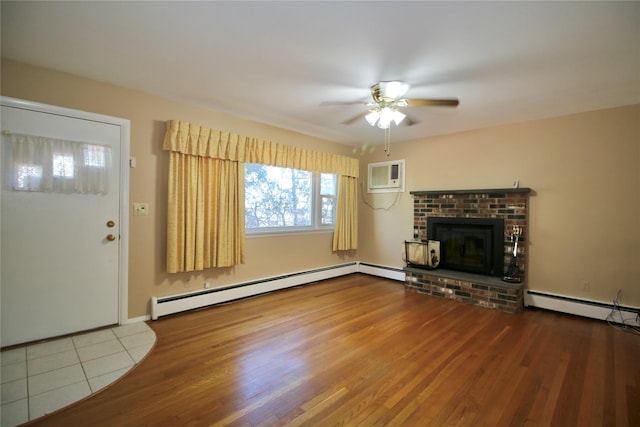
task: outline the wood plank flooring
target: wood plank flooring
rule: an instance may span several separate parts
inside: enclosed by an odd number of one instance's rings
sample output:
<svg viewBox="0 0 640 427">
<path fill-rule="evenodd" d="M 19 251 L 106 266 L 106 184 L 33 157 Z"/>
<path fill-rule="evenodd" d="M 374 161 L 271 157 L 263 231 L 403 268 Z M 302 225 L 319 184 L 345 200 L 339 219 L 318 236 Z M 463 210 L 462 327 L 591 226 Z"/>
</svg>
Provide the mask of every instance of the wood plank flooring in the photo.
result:
<svg viewBox="0 0 640 427">
<path fill-rule="evenodd" d="M 640 337 L 598 321 L 527 308 L 522 314 L 508 314 L 405 291 L 401 282 L 356 274 L 203 310 L 165 318 L 149 323 L 157 335 L 157 346 L 140 365 L 120 381 L 91 398 L 31 424 L 41 426 L 385 426 L 640 426 Z"/>
</svg>

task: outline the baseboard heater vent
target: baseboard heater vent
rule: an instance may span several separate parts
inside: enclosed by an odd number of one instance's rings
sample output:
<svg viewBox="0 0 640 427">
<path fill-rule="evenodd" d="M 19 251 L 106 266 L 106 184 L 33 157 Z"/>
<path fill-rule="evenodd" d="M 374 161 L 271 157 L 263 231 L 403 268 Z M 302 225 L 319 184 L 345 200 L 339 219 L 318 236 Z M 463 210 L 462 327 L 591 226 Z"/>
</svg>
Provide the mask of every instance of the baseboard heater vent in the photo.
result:
<svg viewBox="0 0 640 427">
<path fill-rule="evenodd" d="M 315 282 L 358 272 L 358 262 L 333 266 L 296 273 L 289 274 L 236 284 L 219 288 L 205 290 L 164 297 L 151 297 L 151 319 L 156 321 L 159 317 L 227 302 L 258 295 L 278 290 Z"/>
<path fill-rule="evenodd" d="M 399 268 L 367 263 L 359 262 L 358 265 L 358 272 L 375 276 L 382 277 L 395 280 L 405 282 L 405 273 L 403 269 Z"/>
<path fill-rule="evenodd" d="M 628 325 L 640 326 L 638 319 L 640 312 L 640 308 L 622 306 L 594 301 L 580 299 L 530 290 L 524 294 L 524 300 L 525 306 L 531 306 L 581 316 L 602 320 L 606 320 L 615 323 L 625 323 Z"/>
</svg>

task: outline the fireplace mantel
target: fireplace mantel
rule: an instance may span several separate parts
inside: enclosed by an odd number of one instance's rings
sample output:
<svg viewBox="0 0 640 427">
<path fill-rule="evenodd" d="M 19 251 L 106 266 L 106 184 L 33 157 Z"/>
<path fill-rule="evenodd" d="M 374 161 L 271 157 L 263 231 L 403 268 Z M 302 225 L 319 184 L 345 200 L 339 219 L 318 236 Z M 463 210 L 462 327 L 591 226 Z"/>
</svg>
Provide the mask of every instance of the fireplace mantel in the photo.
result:
<svg viewBox="0 0 640 427">
<path fill-rule="evenodd" d="M 436 190 L 414 191 L 410 191 L 410 195 L 431 196 L 436 196 L 440 195 L 449 194 L 453 195 L 455 194 L 459 195 L 464 194 L 499 194 L 522 193 L 530 193 L 532 190 L 529 188 L 501 188 L 497 189 L 472 189 L 450 190 Z"/>
</svg>

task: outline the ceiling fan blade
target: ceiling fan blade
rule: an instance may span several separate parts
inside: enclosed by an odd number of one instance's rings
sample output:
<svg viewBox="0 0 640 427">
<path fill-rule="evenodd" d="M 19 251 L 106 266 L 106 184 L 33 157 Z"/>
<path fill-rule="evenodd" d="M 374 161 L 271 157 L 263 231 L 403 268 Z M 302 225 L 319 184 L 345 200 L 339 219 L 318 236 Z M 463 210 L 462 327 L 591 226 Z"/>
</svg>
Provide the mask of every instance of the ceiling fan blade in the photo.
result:
<svg viewBox="0 0 640 427">
<path fill-rule="evenodd" d="M 400 123 L 400 126 L 411 126 L 419 123 L 418 121 L 413 119 L 408 115 L 407 115 L 404 120 Z"/>
<path fill-rule="evenodd" d="M 342 101 L 344 102 L 338 101 L 325 101 L 320 103 L 321 106 L 331 106 L 350 105 L 367 105 L 368 101 Z"/>
<path fill-rule="evenodd" d="M 458 99 L 406 99 L 408 107 L 431 106 L 448 106 L 455 107 L 459 105 Z"/>
<path fill-rule="evenodd" d="M 355 116 L 342 122 L 342 124 L 348 125 L 352 124 L 361 119 L 369 113 L 368 109 Z"/>
</svg>

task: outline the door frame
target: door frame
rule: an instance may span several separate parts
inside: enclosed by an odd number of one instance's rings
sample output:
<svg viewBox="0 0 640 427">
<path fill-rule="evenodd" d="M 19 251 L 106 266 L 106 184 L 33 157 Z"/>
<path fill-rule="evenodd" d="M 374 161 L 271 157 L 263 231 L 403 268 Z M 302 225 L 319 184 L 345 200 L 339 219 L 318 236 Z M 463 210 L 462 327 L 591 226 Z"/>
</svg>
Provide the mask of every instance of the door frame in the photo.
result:
<svg viewBox="0 0 640 427">
<path fill-rule="evenodd" d="M 120 169 L 119 206 L 119 220 L 120 239 L 118 240 L 119 250 L 118 262 L 119 266 L 118 277 L 118 321 L 120 325 L 128 323 L 129 319 L 128 310 L 128 263 L 129 233 L 128 229 L 129 223 L 129 195 L 130 141 L 130 120 L 94 113 L 30 101 L 2 96 L 0 100 L 0 105 L 27 110 L 52 114 L 120 126 Z"/>
</svg>

